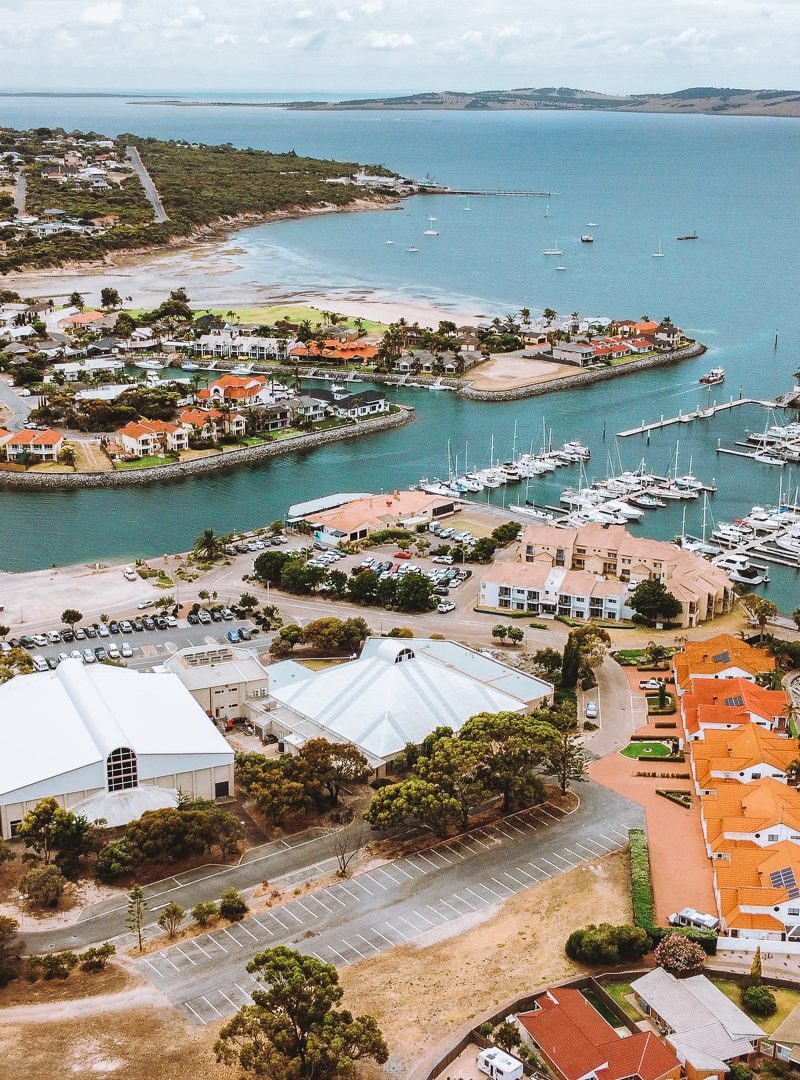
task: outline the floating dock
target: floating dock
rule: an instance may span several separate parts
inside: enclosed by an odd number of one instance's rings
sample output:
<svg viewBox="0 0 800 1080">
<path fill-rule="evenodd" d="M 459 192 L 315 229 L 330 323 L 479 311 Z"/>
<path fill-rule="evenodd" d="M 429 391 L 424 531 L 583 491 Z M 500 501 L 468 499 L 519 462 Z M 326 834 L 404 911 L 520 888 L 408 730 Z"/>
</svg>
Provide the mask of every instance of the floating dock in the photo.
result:
<svg viewBox="0 0 800 1080">
<path fill-rule="evenodd" d="M 712 417 L 700 415 L 700 412 L 707 412 L 707 409 L 702 409 L 687 413 L 680 412 L 678 416 L 666 418 L 662 415 L 660 420 L 650 423 L 643 422 L 639 427 L 616 433 L 618 438 L 624 438 L 635 435 L 646 434 L 650 432 L 681 423 L 693 422 L 698 419 L 711 419 Z M 713 415 L 744 405 L 756 405 L 770 409 L 786 407 L 776 401 L 739 397 L 710 407 Z"/>
</svg>

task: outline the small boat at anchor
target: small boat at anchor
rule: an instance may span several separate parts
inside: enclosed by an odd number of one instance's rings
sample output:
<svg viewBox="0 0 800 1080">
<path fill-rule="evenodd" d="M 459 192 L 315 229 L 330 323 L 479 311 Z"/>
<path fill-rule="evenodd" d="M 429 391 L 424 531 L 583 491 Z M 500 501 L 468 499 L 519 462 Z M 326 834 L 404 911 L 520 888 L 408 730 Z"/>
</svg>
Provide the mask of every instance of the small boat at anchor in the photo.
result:
<svg viewBox="0 0 800 1080">
<path fill-rule="evenodd" d="M 725 371 L 723 368 L 715 367 L 699 378 L 699 382 L 704 385 L 717 385 L 723 383 L 725 379 Z"/>
</svg>

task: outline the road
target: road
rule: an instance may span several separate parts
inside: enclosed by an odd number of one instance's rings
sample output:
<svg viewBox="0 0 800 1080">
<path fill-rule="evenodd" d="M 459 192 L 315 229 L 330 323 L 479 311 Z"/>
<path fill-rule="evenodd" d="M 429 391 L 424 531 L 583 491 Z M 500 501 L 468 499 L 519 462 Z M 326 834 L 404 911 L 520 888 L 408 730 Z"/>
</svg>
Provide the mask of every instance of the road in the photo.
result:
<svg viewBox="0 0 800 1080">
<path fill-rule="evenodd" d="M 148 200 L 153 208 L 155 223 L 160 224 L 168 221 L 168 216 L 165 210 L 160 196 L 150 175 L 141 159 L 138 149 L 132 146 L 127 146 L 126 153 L 128 158 L 141 183 L 143 189 Z"/>
<path fill-rule="evenodd" d="M 36 399 L 32 397 L 22 397 L 10 386 L 5 378 L 0 378 L 0 412 L 10 414 L 3 423 L 10 428 L 18 430 L 27 422 L 30 412 Z"/>
<path fill-rule="evenodd" d="M 548 805 L 519 813 L 489 827 L 476 829 L 416 854 L 386 864 L 254 916 L 157 951 L 135 961 L 140 971 L 189 1017 L 201 1025 L 231 1014 L 250 1000 L 251 979 L 244 966 L 257 950 L 281 944 L 297 948 L 339 968 L 373 956 L 392 946 L 416 940 L 458 920 L 470 921 L 490 913 L 512 895 L 626 846 L 629 828 L 643 824 L 642 809 L 594 784 L 583 791 L 581 806 L 570 816 Z"/>
<path fill-rule="evenodd" d="M 584 701 L 595 696 L 599 708 L 598 729 L 585 742 L 586 749 L 597 757 L 603 757 L 618 750 L 629 742 L 631 735 L 635 729 L 648 722 L 646 696 L 633 692 L 624 668 L 607 655 L 598 669 L 594 669 L 598 684 L 596 692 L 584 694 Z"/>
<path fill-rule="evenodd" d="M 16 184 L 14 194 L 14 204 L 17 214 L 24 215 L 26 202 L 27 182 L 24 171 L 20 170 L 16 175 Z"/>
</svg>

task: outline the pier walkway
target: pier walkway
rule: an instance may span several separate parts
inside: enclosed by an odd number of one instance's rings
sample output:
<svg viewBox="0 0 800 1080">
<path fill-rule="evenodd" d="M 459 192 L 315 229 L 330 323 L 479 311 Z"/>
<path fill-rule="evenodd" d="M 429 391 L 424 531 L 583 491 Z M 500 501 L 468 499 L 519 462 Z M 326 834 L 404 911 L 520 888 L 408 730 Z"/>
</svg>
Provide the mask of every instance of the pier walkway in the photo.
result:
<svg viewBox="0 0 800 1080">
<path fill-rule="evenodd" d="M 699 419 L 704 419 L 739 406 L 750 405 L 756 405 L 770 409 L 786 407 L 777 401 L 740 397 L 705 408 L 700 407 L 692 412 L 688 413 L 679 412 L 678 416 L 666 418 L 662 415 L 658 421 L 647 423 L 643 422 L 639 427 L 616 433 L 618 438 L 624 438 L 635 435 L 643 434 L 680 423 L 689 423 Z"/>
</svg>

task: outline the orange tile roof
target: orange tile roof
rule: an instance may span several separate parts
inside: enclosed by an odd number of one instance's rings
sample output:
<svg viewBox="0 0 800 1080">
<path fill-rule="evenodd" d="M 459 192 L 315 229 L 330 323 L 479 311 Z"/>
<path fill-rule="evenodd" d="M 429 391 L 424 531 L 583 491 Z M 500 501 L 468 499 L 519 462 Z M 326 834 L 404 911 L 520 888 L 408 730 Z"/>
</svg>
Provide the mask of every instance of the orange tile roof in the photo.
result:
<svg viewBox="0 0 800 1080">
<path fill-rule="evenodd" d="M 711 780 L 708 786 L 715 793 L 701 796 L 701 808 L 706 827 L 708 842 L 714 848 L 725 840 L 725 833 L 745 835 L 757 833 L 777 824 L 784 824 L 800 833 L 800 791 L 770 777 L 746 784 L 733 780 Z M 796 854 L 800 860 L 800 846 Z"/>
<path fill-rule="evenodd" d="M 150 435 L 173 434 L 179 430 L 179 425 L 171 422 L 159 421 L 153 421 L 145 419 L 141 419 L 138 421 L 132 421 L 117 431 L 118 436 L 126 436 L 138 440 L 144 435 L 150 434 Z"/>
<path fill-rule="evenodd" d="M 691 753 L 695 766 L 696 777 L 701 787 L 705 787 L 711 782 L 713 773 L 741 771 L 756 765 L 768 764 L 784 773 L 791 762 L 798 758 L 798 746 L 796 741 L 781 737 L 756 725 L 750 724 L 730 731 L 708 730 L 702 741 L 695 741 L 690 744 Z"/>
<path fill-rule="evenodd" d="M 29 429 L 24 429 L 14 434 L 7 442 L 7 445 L 12 448 L 16 446 L 54 446 L 65 437 L 51 428 L 44 431 L 36 431 Z"/>
<path fill-rule="evenodd" d="M 797 889 L 793 886 L 783 885 L 776 887 L 772 882 L 770 875 L 777 872 L 794 874 L 794 880 L 800 884 L 800 847 L 792 841 L 784 841 L 764 849 L 751 842 L 732 842 L 724 850 L 730 861 L 715 860 L 714 864 L 720 900 L 720 910 L 727 923 L 730 917 L 750 919 L 754 914 L 760 916 L 772 916 L 772 912 L 765 911 L 753 913 L 741 912 L 741 907 L 774 908 L 791 899 L 800 899 L 792 895 Z"/>
<path fill-rule="evenodd" d="M 673 656 L 673 664 L 678 684 L 685 689 L 689 687 L 693 676 L 713 675 L 731 667 L 738 667 L 752 675 L 775 670 L 775 658 L 765 650 L 753 647 L 740 639 L 727 634 L 721 634 L 711 638 L 697 642 L 687 642 L 682 651 Z"/>
<path fill-rule="evenodd" d="M 775 717 L 785 714 L 788 707 L 787 695 L 782 691 L 767 690 L 741 677 L 721 680 L 698 678 L 691 681 L 691 690 L 684 694 L 681 700 L 682 717 L 688 734 L 693 734 L 701 730 L 704 724 L 750 725 L 752 715 L 771 723 Z M 744 663 L 736 659 L 735 666 L 744 667 Z M 737 704 L 725 704 L 736 700 Z M 747 662 L 752 663 L 749 657 Z"/>
<path fill-rule="evenodd" d="M 576 1080 L 604 1066 L 602 1073 L 604 1080 L 619 1080 L 630 1077 L 638 1077 L 642 1080 L 657 1080 L 672 1073 L 679 1074 L 680 1067 L 676 1057 L 652 1032 L 641 1032 L 622 1039 L 578 990 L 558 987 L 536 998 L 537 1010 L 517 1015 L 518 1019 L 548 1058 L 568 1080 Z"/>
<path fill-rule="evenodd" d="M 63 321 L 67 324 L 75 326 L 82 326 L 89 325 L 102 319 L 105 317 L 105 313 L 96 311 L 90 311 L 88 312 L 82 312 L 73 316 L 68 317 Z"/>
</svg>

